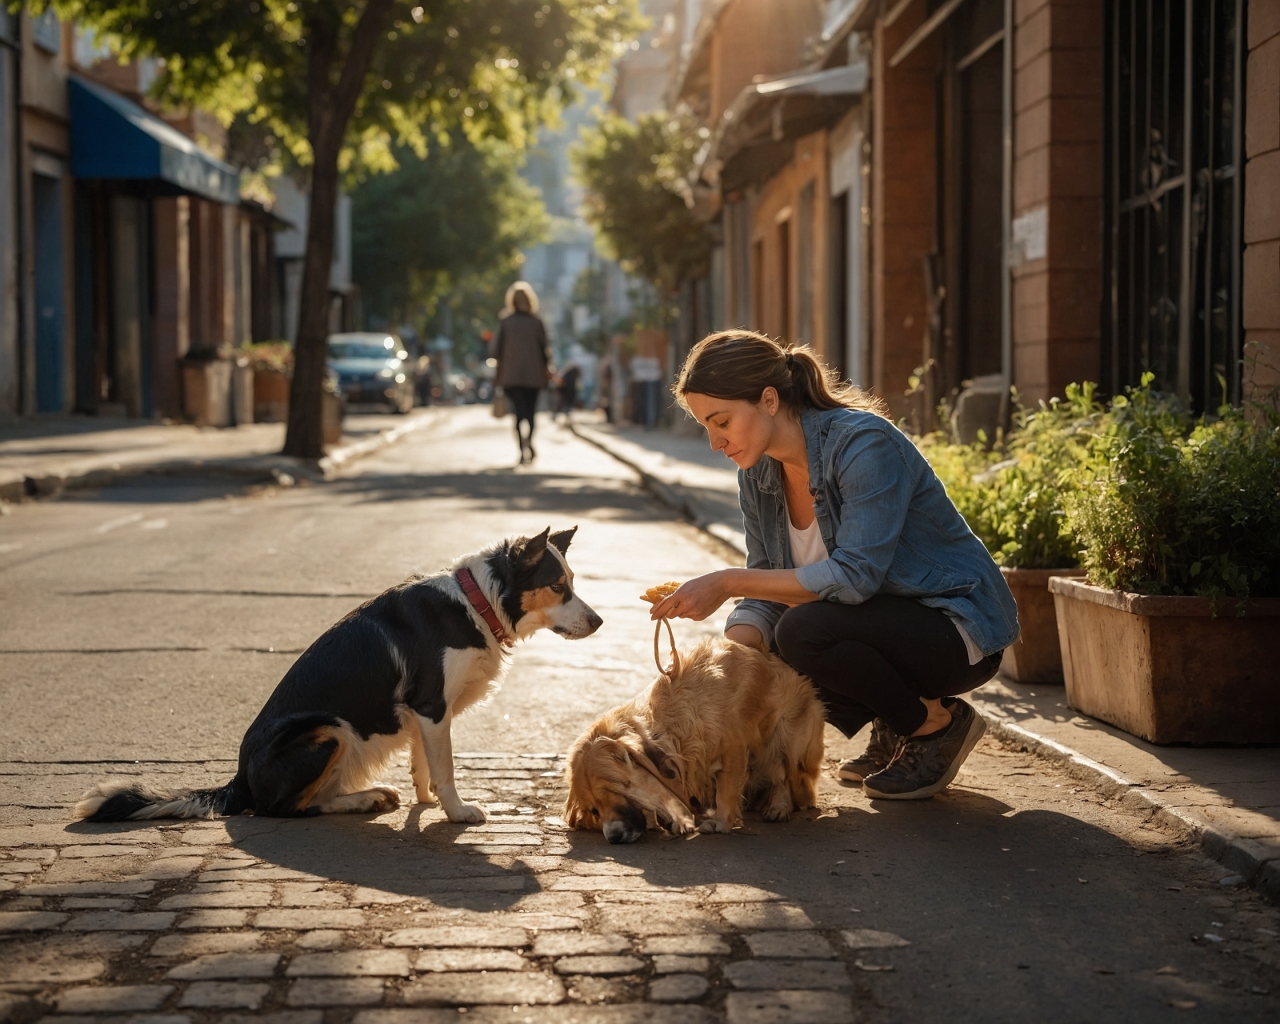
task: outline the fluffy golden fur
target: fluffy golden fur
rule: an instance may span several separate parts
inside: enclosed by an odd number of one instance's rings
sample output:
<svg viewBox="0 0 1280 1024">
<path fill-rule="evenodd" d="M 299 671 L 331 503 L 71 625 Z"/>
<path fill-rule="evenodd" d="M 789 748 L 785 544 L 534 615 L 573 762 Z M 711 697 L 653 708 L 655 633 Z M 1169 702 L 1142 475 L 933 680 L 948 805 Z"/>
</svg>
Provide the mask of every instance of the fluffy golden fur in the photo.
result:
<svg viewBox="0 0 1280 1024">
<path fill-rule="evenodd" d="M 569 794 L 563 816 L 571 827 L 603 830 L 610 842 L 633 842 L 659 824 L 680 835 L 689 831 L 726 832 L 740 822 L 743 805 L 758 806 L 767 820 L 786 820 L 796 810 L 814 807 L 823 749 L 823 710 L 809 681 L 776 657 L 722 638 L 707 639 L 681 654 L 679 667 L 671 677 L 663 675 L 636 699 L 601 716 L 572 747 L 568 763 Z"/>
</svg>

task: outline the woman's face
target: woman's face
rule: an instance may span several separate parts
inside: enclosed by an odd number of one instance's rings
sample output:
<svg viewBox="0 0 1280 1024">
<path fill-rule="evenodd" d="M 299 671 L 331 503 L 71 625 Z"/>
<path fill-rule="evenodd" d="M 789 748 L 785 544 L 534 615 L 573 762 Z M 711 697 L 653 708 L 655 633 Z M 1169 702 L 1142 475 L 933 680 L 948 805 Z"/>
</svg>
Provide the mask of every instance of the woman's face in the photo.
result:
<svg viewBox="0 0 1280 1024">
<path fill-rule="evenodd" d="M 743 469 L 748 469 L 755 465 L 766 452 L 773 440 L 780 404 L 776 390 L 768 386 L 757 403 L 740 400 L 717 399 L 704 394 L 686 393 L 685 400 L 691 413 L 707 430 L 711 449 L 725 455 Z"/>
</svg>

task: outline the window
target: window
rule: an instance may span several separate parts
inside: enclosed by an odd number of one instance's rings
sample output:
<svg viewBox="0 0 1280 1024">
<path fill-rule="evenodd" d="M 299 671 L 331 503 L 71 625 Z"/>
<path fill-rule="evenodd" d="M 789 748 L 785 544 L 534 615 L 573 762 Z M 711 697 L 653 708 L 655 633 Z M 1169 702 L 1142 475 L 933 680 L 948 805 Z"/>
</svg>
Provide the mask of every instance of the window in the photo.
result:
<svg viewBox="0 0 1280 1024">
<path fill-rule="evenodd" d="M 791 228 L 790 219 L 786 218 L 776 225 L 778 261 L 777 265 L 778 269 L 777 285 L 779 298 L 778 311 L 777 335 L 784 340 L 790 340 L 791 322 L 790 280 L 791 276 L 791 243 L 790 238 Z"/>
<path fill-rule="evenodd" d="M 32 18 L 32 38 L 36 46 L 50 54 L 57 55 L 61 48 L 61 25 L 55 13 L 50 7 L 39 15 Z"/>
<path fill-rule="evenodd" d="M 814 322 L 814 268 L 815 262 L 814 241 L 815 187 L 814 181 L 809 181 L 801 191 L 798 207 L 797 243 L 798 283 L 798 321 L 796 329 L 798 342 L 805 345 L 812 345 L 815 339 Z"/>
<path fill-rule="evenodd" d="M 762 239 L 757 239 L 752 245 L 751 278 L 752 283 L 750 296 L 752 307 L 752 329 L 759 331 L 765 330 L 764 317 L 764 243 Z"/>
<path fill-rule="evenodd" d="M 1154 372 L 1157 387 L 1187 396 L 1197 410 L 1212 410 L 1225 401 L 1240 401 L 1240 335 L 1242 3 L 1238 0 L 1147 0 L 1109 3 L 1107 18 L 1107 109 L 1105 217 L 1104 384 L 1111 392 L 1137 382 L 1144 371 Z"/>
</svg>

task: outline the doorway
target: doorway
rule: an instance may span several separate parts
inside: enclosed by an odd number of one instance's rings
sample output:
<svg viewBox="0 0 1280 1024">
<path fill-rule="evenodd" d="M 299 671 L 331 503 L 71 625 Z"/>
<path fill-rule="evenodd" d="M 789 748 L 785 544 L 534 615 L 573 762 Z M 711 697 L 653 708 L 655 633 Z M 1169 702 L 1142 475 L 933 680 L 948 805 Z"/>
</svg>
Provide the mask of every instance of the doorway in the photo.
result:
<svg viewBox="0 0 1280 1024">
<path fill-rule="evenodd" d="M 949 21 L 938 78 L 937 152 L 938 156 L 937 272 L 931 297 L 941 314 L 926 357 L 933 359 L 931 400 L 952 403 L 965 382 L 1000 374 L 1003 369 L 1002 321 L 1003 245 L 1002 235 L 1004 3 L 1000 0 L 970 0 Z"/>
<path fill-rule="evenodd" d="M 110 335 L 109 362 L 111 382 L 110 397 L 114 412 L 132 417 L 150 417 L 152 413 L 151 372 L 151 304 L 150 257 L 151 221 L 149 200 L 127 195 L 112 195 L 108 204 L 111 260 Z"/>
<path fill-rule="evenodd" d="M 32 177 L 35 357 L 36 382 L 35 395 L 37 412 L 56 412 L 64 409 L 65 375 L 65 287 L 62 197 L 62 179 L 37 172 Z"/>
</svg>

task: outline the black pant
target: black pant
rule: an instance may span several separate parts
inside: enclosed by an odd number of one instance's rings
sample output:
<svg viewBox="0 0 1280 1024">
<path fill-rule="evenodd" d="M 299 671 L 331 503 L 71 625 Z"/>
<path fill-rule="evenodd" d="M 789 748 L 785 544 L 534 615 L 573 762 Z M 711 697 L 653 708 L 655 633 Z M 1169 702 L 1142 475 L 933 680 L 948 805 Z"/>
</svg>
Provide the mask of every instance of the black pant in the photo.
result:
<svg viewBox="0 0 1280 1024">
<path fill-rule="evenodd" d="M 529 427 L 527 438 L 531 442 L 534 430 L 535 415 L 540 389 L 529 387 L 509 387 L 504 390 L 515 416 L 515 426 L 518 437 L 523 448 L 526 442 L 520 428 L 522 422 L 527 422 Z"/>
<path fill-rule="evenodd" d="M 775 642 L 782 658 L 813 681 L 827 710 L 826 720 L 850 738 L 874 717 L 882 718 L 898 735 L 909 735 L 922 726 L 928 713 L 920 698 L 934 699 L 966 692 L 993 677 L 1000 666 L 999 652 L 969 666 L 966 647 L 952 620 L 943 612 L 912 599 L 879 594 L 859 605 L 816 602 L 792 607 L 783 614 L 775 629 Z"/>
</svg>

